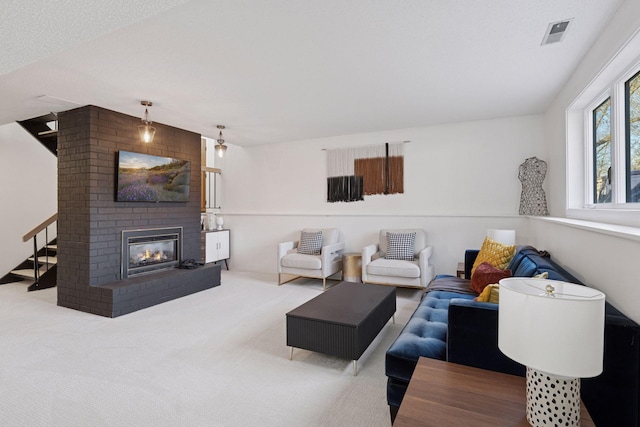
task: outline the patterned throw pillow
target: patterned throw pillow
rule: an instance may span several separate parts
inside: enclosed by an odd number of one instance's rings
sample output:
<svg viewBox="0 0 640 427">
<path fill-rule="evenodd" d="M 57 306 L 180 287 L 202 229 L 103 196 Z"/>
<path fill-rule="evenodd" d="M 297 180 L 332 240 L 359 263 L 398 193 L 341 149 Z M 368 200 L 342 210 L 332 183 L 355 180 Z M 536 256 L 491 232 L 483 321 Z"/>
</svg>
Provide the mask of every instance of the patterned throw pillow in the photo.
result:
<svg viewBox="0 0 640 427">
<path fill-rule="evenodd" d="M 298 248 L 298 253 L 302 254 L 313 255 L 320 255 L 322 246 L 322 231 L 314 232 L 308 232 L 302 231 Z"/>
<path fill-rule="evenodd" d="M 501 279 L 513 276 L 510 270 L 501 270 L 484 261 L 476 269 L 471 278 L 470 284 L 470 288 L 479 294 L 481 294 L 487 285 L 499 283 Z"/>
<path fill-rule="evenodd" d="M 386 259 L 403 260 L 407 260 L 412 261 L 414 258 L 415 242 L 416 232 L 406 233 L 389 233 L 387 235 L 387 248 L 385 256 Z"/>
<path fill-rule="evenodd" d="M 480 295 L 473 300 L 481 302 L 487 302 L 499 304 L 499 284 L 488 284 L 484 289 Z"/>
<path fill-rule="evenodd" d="M 515 254 L 516 246 L 514 245 L 505 245 L 494 240 L 488 237 L 486 237 L 484 241 L 477 257 L 473 265 L 472 274 L 478 266 L 484 262 L 487 262 L 500 270 L 505 270 L 508 266 Z"/>
</svg>

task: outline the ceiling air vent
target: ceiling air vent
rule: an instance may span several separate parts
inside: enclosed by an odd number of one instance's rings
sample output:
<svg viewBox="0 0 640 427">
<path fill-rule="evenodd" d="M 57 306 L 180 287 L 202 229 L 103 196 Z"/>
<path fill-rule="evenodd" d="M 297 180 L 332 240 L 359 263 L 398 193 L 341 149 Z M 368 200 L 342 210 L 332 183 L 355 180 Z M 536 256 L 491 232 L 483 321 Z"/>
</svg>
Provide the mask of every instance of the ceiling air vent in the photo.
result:
<svg viewBox="0 0 640 427">
<path fill-rule="evenodd" d="M 566 20 L 560 21 L 549 24 L 542 42 L 541 45 L 546 45 L 548 44 L 560 42 L 563 38 L 570 23 L 573 19 L 568 19 Z"/>
</svg>

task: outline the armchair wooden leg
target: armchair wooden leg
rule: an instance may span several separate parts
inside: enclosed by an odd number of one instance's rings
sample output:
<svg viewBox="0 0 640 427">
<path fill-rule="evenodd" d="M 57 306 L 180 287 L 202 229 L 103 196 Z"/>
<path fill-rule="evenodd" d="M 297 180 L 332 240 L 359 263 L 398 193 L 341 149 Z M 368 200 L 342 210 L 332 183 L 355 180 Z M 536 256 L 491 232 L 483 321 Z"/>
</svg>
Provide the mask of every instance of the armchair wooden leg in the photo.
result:
<svg viewBox="0 0 640 427">
<path fill-rule="evenodd" d="M 286 274 L 285 275 L 288 273 L 278 273 L 278 286 L 288 283 L 292 281 L 296 280 L 302 276 L 295 276 L 291 278 L 288 280 L 282 281 L 282 277 L 281 279 L 282 274 Z"/>
</svg>

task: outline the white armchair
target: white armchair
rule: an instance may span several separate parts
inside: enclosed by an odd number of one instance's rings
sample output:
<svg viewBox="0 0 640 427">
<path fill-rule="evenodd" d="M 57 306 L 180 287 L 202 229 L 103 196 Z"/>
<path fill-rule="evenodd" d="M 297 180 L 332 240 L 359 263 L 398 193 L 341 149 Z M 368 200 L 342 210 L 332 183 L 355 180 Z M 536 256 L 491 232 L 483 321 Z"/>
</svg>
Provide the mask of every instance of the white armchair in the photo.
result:
<svg viewBox="0 0 640 427">
<path fill-rule="evenodd" d="M 426 288 L 434 276 L 434 267 L 429 263 L 429 259 L 432 254 L 432 248 L 426 244 L 426 231 L 419 229 L 382 229 L 379 235 L 379 242 L 364 247 L 362 251 L 362 282 L 365 283 L 390 285 L 404 287 Z M 416 232 L 413 250 L 413 260 L 391 259 L 385 259 L 388 241 L 387 233 L 412 233 Z"/>
<path fill-rule="evenodd" d="M 277 265 L 278 271 L 278 285 L 283 284 L 282 279 L 282 274 L 294 275 L 299 277 L 288 280 L 287 282 L 302 277 L 318 278 L 323 280 L 323 290 L 326 290 L 326 278 L 342 270 L 342 255 L 345 246 L 344 243 L 339 241 L 339 231 L 335 228 L 328 228 L 326 229 L 304 229 L 303 232 L 312 233 L 322 232 L 322 246 L 319 255 L 304 254 L 298 252 L 299 241 L 293 241 L 283 242 L 278 244 L 278 261 Z"/>
</svg>

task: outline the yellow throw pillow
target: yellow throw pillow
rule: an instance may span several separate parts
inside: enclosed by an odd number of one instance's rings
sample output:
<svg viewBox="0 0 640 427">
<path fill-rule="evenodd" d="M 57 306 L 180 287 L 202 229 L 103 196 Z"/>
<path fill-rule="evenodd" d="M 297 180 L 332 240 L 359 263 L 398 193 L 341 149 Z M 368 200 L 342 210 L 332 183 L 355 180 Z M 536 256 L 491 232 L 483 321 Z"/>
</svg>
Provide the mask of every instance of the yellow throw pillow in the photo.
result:
<svg viewBox="0 0 640 427">
<path fill-rule="evenodd" d="M 486 237 L 472 268 L 472 275 L 477 266 L 484 262 L 486 262 L 501 270 L 506 270 L 511 260 L 515 254 L 516 246 L 514 245 L 505 245 L 494 240 L 488 237 Z"/>
<path fill-rule="evenodd" d="M 481 302 L 489 302 L 499 304 L 499 284 L 491 284 L 486 286 L 482 292 L 475 300 Z"/>
</svg>

